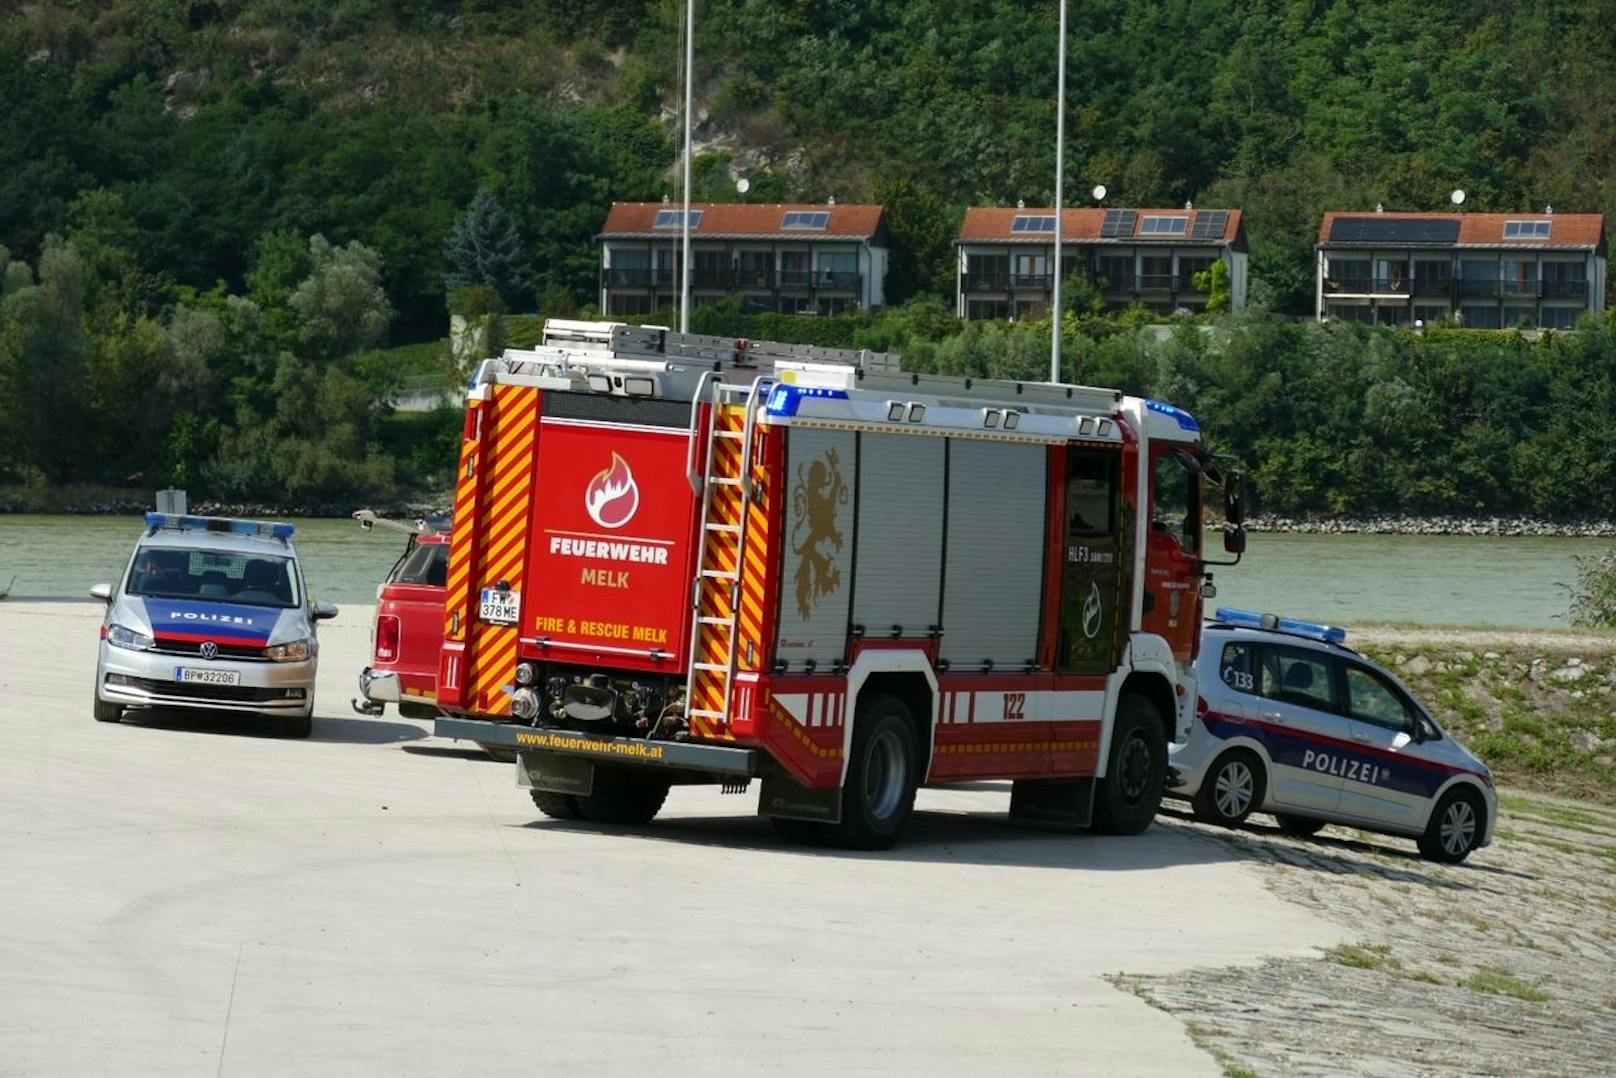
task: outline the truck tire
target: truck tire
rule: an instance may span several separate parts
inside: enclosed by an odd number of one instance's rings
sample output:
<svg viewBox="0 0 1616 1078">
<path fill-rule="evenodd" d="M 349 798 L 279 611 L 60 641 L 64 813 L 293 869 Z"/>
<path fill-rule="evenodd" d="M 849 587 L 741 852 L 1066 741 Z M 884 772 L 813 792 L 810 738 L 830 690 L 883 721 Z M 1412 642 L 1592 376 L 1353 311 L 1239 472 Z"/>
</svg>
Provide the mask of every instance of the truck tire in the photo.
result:
<svg viewBox="0 0 1616 1078">
<path fill-rule="evenodd" d="M 538 790 L 531 790 L 532 801 L 546 817 L 562 820 L 576 820 L 582 817 L 575 797 L 565 794 Z"/>
<path fill-rule="evenodd" d="M 1279 829 L 1282 833 L 1288 836 L 1301 839 L 1309 838 L 1315 835 L 1326 825 L 1324 821 L 1316 819 L 1285 814 L 1276 814 L 1275 818 Z"/>
<path fill-rule="evenodd" d="M 1200 788 L 1192 802 L 1194 817 L 1204 822 L 1231 828 L 1239 827 L 1254 810 L 1261 806 L 1265 795 L 1266 784 L 1263 766 L 1255 754 L 1248 750 L 1237 748 L 1221 754 L 1207 771 Z"/>
<path fill-rule="evenodd" d="M 108 723 L 117 723 L 121 721 L 124 709 L 119 705 L 103 702 L 99 696 L 98 687 L 94 693 L 93 716 L 97 722 Z"/>
<path fill-rule="evenodd" d="M 670 788 L 669 781 L 627 771 L 596 767 L 592 794 L 585 796 L 573 796 L 581 819 L 593 822 L 622 825 L 640 825 L 648 823 L 655 817 L 664 803 Z"/>
<path fill-rule="evenodd" d="M 1093 812 L 1094 830 L 1108 834 L 1131 835 L 1143 832 L 1154 819 L 1165 790 L 1167 746 L 1162 717 L 1148 697 L 1130 692 L 1121 698 L 1113 731 L 1107 774 L 1099 785 Z"/>
<path fill-rule="evenodd" d="M 868 693 L 861 696 L 855 712 L 851 756 L 842 795 L 840 823 L 819 825 L 828 843 L 858 850 L 889 850 L 896 843 L 912 811 L 918 780 L 918 758 L 914 722 L 905 702 L 885 693 Z"/>
<path fill-rule="evenodd" d="M 1485 810 L 1479 797 L 1469 790 L 1461 787 L 1449 791 L 1441 800 L 1432 814 L 1425 833 L 1418 839 L 1419 850 L 1426 859 L 1443 863 L 1457 863 L 1463 861 L 1475 847 L 1485 828 Z"/>
</svg>

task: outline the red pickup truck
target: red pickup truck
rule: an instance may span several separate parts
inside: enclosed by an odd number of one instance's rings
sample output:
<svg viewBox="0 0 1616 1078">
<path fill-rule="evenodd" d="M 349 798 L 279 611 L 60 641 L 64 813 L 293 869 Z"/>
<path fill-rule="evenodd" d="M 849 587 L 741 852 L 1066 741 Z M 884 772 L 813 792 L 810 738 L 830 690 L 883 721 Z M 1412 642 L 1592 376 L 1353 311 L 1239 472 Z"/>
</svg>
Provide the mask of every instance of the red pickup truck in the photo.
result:
<svg viewBox="0 0 1616 1078">
<path fill-rule="evenodd" d="M 430 719 L 436 717 L 436 679 L 443 632 L 444 604 L 450 533 L 424 521 L 409 523 L 378 518 L 368 509 L 353 514 L 366 531 L 378 526 L 408 535 L 405 549 L 378 590 L 375 622 L 372 630 L 373 660 L 360 674 L 361 701 L 354 700 L 355 711 L 373 716 L 382 714 L 387 703 L 394 703 L 403 718 Z"/>
</svg>

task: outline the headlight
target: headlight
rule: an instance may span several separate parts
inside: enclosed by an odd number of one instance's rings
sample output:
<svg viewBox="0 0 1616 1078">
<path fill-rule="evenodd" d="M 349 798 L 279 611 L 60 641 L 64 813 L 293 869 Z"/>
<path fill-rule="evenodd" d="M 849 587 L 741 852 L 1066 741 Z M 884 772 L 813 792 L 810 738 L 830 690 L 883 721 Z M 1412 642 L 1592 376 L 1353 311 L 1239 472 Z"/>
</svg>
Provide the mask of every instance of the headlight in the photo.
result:
<svg viewBox="0 0 1616 1078">
<path fill-rule="evenodd" d="M 155 642 L 152 636 L 137 631 L 115 623 L 107 627 L 106 638 L 110 644 L 123 648 L 133 650 L 147 650 L 153 647 Z"/>
<path fill-rule="evenodd" d="M 311 650 L 309 641 L 305 639 L 271 646 L 266 649 L 266 655 L 270 660 L 278 662 L 294 662 L 307 660 L 310 656 Z"/>
</svg>

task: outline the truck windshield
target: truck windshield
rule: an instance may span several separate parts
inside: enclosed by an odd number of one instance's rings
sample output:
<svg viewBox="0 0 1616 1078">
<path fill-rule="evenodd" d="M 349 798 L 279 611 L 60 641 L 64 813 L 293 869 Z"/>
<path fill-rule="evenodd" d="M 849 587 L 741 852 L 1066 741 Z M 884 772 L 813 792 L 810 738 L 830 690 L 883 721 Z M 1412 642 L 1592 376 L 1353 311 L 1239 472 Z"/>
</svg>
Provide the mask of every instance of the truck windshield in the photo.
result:
<svg viewBox="0 0 1616 1078">
<path fill-rule="evenodd" d="M 130 568 L 125 590 L 126 594 L 155 598 L 213 600 L 268 607 L 290 608 L 298 605 L 297 582 L 291 559 L 248 552 L 160 547 L 145 547 L 138 552 Z"/>
<path fill-rule="evenodd" d="M 448 543 L 415 543 L 400 561 L 391 578 L 390 582 L 438 587 L 446 586 L 448 560 L 450 547 Z"/>
</svg>

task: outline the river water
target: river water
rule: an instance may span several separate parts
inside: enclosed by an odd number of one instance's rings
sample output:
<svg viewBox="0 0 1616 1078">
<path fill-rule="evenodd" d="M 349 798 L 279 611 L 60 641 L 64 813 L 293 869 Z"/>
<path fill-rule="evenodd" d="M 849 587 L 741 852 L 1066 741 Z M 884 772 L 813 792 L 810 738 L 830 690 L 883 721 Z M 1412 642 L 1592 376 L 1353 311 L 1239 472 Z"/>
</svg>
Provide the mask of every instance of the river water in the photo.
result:
<svg viewBox="0 0 1616 1078">
<path fill-rule="evenodd" d="M 1247 554 L 1239 567 L 1214 569 L 1219 595 L 1210 605 L 1230 605 L 1343 624 L 1399 622 L 1436 625 L 1548 628 L 1568 626 L 1569 585 L 1575 580 L 1575 557 L 1598 554 L 1612 545 L 1602 540 L 1441 536 L 1251 535 Z M 14 574 L 13 598 L 81 599 L 93 582 L 113 580 L 122 573 L 141 525 L 136 517 L 0 515 L 0 590 Z M 313 595 L 335 602 L 367 603 L 404 545 L 393 533 L 364 533 L 352 520 L 298 520 L 295 539 Z"/>
</svg>

